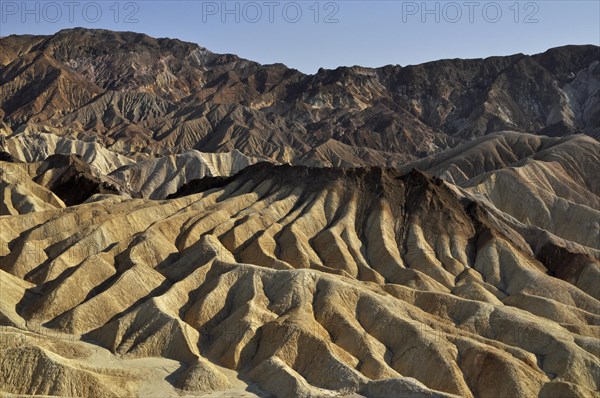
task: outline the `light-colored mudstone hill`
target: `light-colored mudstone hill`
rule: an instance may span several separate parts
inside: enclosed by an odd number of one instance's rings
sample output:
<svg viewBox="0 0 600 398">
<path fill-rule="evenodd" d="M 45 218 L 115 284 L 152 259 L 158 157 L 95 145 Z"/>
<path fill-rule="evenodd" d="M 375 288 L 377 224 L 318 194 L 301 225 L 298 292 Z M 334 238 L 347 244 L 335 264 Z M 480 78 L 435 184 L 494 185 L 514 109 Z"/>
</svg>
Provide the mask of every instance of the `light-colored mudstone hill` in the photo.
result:
<svg viewBox="0 0 600 398">
<path fill-rule="evenodd" d="M 93 197 L 87 203 L 65 208 L 59 205 L 23 215 L 0 217 L 2 355 L 0 361 L 0 389 L 6 393 L 79 396 L 186 395 L 227 395 L 412 397 L 597 396 L 600 377 L 600 243 L 598 209 L 593 207 L 598 184 L 583 168 L 579 173 L 557 174 L 561 163 L 542 158 L 478 175 L 459 186 L 414 170 L 407 173 L 378 169 L 316 169 L 260 163 L 246 168 L 234 177 L 187 185 L 185 191 L 198 193 L 167 200 L 130 199 L 116 195 Z M 524 183 L 511 195 L 503 194 L 503 172 Z M 569 196 L 558 188 L 578 184 Z M 531 207 L 527 221 L 517 209 Z M 530 184 L 533 179 L 549 181 L 547 186 Z"/>
</svg>

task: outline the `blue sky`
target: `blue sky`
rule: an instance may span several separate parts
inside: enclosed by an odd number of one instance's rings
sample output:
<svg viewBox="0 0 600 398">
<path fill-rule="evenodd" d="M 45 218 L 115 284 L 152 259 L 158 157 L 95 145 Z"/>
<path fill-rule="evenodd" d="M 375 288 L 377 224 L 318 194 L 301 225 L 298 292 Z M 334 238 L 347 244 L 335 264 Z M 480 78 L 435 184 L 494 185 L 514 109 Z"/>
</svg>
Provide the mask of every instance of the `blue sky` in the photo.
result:
<svg viewBox="0 0 600 398">
<path fill-rule="evenodd" d="M 215 52 L 232 53 L 263 63 L 281 62 L 307 73 L 315 73 L 319 67 L 332 68 L 342 65 L 382 66 L 388 64 L 414 64 L 445 58 L 474 58 L 519 53 L 534 54 L 549 48 L 569 44 L 600 44 L 600 1 L 433 1 L 261 1 L 72 1 L 68 0 L 32 2 L 0 0 L 0 35 L 21 34 L 50 34 L 64 28 L 79 26 L 141 32 L 157 37 L 171 37 L 197 43 Z"/>
</svg>

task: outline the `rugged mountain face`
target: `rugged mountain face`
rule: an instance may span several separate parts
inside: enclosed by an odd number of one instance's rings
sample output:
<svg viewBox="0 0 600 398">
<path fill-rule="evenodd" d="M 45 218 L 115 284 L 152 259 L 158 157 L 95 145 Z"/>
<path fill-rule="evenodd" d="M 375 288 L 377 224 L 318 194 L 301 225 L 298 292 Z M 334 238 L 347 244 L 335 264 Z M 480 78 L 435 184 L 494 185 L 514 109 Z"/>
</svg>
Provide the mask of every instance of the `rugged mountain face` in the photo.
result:
<svg viewBox="0 0 600 398">
<path fill-rule="evenodd" d="M 597 397 L 600 386 L 600 167 L 600 75 L 598 46 L 568 46 L 532 56 L 494 57 L 482 60 L 447 60 L 409 67 L 341 68 L 308 76 L 281 65 L 262 65 L 230 55 L 218 55 L 193 44 L 130 33 L 75 29 L 48 36 L 9 36 L 0 41 L 0 393 L 10 395 L 121 397 L 125 396 L 424 397 Z"/>
<path fill-rule="evenodd" d="M 61 31 L 52 36 L 10 36 L 0 40 L 0 109 L 5 132 L 18 131 L 47 132 L 84 140 L 93 137 L 122 155 L 133 153 L 172 154 L 194 149 L 204 152 L 239 151 L 250 157 L 266 157 L 279 162 L 309 162 L 326 166 L 371 165 L 395 167 L 406 161 L 441 151 L 471 138 L 502 130 L 510 130 L 556 136 L 580 132 L 597 137 L 600 132 L 600 49 L 595 46 L 566 46 L 532 56 L 519 55 L 471 60 L 447 60 L 407 67 L 391 66 L 375 69 L 356 67 L 321 70 L 316 75 L 306 75 L 280 64 L 262 65 L 230 55 L 218 55 L 194 44 L 168 39 L 155 39 L 141 34 L 79 29 Z"/>
<path fill-rule="evenodd" d="M 418 162 L 447 180 L 420 171 L 373 168 L 318 168 L 260 163 L 245 168 L 234 176 L 191 181 L 169 200 L 155 201 L 114 195 L 94 197 L 85 204 L 0 218 L 2 295 L 0 313 L 2 348 L 0 363 L 1 390 L 16 394 L 119 396 L 153 393 L 163 396 L 196 395 L 208 392 L 236 395 L 398 397 L 596 396 L 600 378 L 600 279 L 599 143 L 588 136 L 553 138 L 502 132 Z"/>
</svg>

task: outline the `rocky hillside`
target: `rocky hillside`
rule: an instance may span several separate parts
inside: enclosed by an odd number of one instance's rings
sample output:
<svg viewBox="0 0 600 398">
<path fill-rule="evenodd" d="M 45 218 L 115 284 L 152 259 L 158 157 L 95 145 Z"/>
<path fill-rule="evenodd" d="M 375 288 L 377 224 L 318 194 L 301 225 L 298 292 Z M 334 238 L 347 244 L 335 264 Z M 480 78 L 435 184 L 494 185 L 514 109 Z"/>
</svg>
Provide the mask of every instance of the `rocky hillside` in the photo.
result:
<svg viewBox="0 0 600 398">
<path fill-rule="evenodd" d="M 557 136 L 580 132 L 596 137 L 600 134 L 600 48 L 593 46 L 570 46 L 552 49 L 534 56 L 519 55 L 468 60 L 443 60 L 415 66 L 386 66 L 381 68 L 343 67 L 306 75 L 280 64 L 262 65 L 230 55 L 215 54 L 197 45 L 170 39 L 155 39 L 142 34 L 79 29 L 61 31 L 52 36 L 11 36 L 0 39 L 0 116 L 5 134 L 24 131 L 45 132 L 86 140 L 93 138 L 123 155 L 140 152 L 167 155 L 195 149 L 204 152 L 238 151 L 250 157 L 266 157 L 279 162 L 309 162 L 326 166 L 375 165 L 390 167 L 452 147 L 463 141 L 497 131 L 507 130 Z"/>
<path fill-rule="evenodd" d="M 80 206 L 56 206 L 0 219 L 2 296 L 0 311 L 1 332 L 0 390 L 15 394 L 110 396 L 146 395 L 149 389 L 164 396 L 199 395 L 209 392 L 231 395 L 400 397 L 597 396 L 600 377 L 600 228 L 599 143 L 590 137 L 549 138 L 503 132 L 421 161 L 448 181 L 414 169 L 406 171 L 380 168 L 322 169 L 261 163 L 247 167 L 232 177 L 190 181 L 167 201 L 128 199 L 121 195 L 96 195 Z M 79 159 L 48 162 L 36 170 L 52 169 L 59 176 L 78 166 Z M 31 184 L 56 180 L 37 176 Z"/>
<path fill-rule="evenodd" d="M 596 46 L 567 46 L 536 55 L 436 61 L 418 66 L 324 70 L 309 76 L 281 65 L 262 65 L 230 55 L 218 55 L 194 44 L 131 33 L 76 29 L 49 36 L 11 36 L 0 39 L 0 396 L 145 397 L 298 397 L 397 398 L 597 397 L 600 389 L 600 52 Z"/>
</svg>

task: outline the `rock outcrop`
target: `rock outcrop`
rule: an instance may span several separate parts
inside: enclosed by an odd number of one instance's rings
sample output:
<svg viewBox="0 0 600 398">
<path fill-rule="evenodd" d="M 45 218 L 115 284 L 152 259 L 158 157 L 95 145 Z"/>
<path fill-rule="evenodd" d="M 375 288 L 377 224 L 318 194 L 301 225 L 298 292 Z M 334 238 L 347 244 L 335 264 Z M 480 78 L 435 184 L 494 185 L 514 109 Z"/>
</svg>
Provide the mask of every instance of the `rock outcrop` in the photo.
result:
<svg viewBox="0 0 600 398">
<path fill-rule="evenodd" d="M 600 223 L 600 70 L 597 46 L 566 46 L 531 56 L 521 55 L 472 60 L 446 60 L 408 67 L 340 68 L 306 75 L 280 64 L 262 65 L 231 55 L 215 54 L 194 44 L 128 32 L 74 29 L 47 36 L 9 36 L 0 39 L 0 396 L 181 397 L 474 397 L 597 397 L 600 389 Z"/>
<path fill-rule="evenodd" d="M 447 149 L 476 137 L 504 130 L 564 136 L 579 132 L 598 138 L 600 131 L 600 49 L 596 46 L 565 46 L 532 56 L 523 55 L 467 60 L 445 60 L 407 67 L 389 65 L 381 68 L 345 67 L 306 75 L 280 64 L 263 65 L 231 55 L 215 54 L 195 44 L 169 39 L 155 39 L 142 34 L 99 30 L 72 29 L 61 31 L 52 36 L 10 36 L 0 39 L 0 130 L 9 135 L 25 131 L 46 132 L 84 141 L 95 140 L 122 156 L 137 153 L 168 155 L 194 150 L 205 152 L 229 152 L 237 150 L 249 157 L 268 158 L 275 162 L 346 167 L 350 165 L 391 167 Z"/>
<path fill-rule="evenodd" d="M 152 358 L 164 358 L 167 383 L 160 386 L 166 396 L 178 391 L 230 391 L 237 379 L 244 380 L 243 389 L 279 397 L 357 394 L 369 397 L 424 396 L 595 396 L 600 378 L 599 350 L 600 296 L 596 282 L 600 273 L 600 231 L 568 222 L 600 221 L 599 211 L 579 202 L 597 192 L 596 178 L 581 167 L 579 175 L 571 172 L 591 160 L 582 150 L 594 140 L 577 138 L 534 148 L 530 156 L 522 155 L 523 166 L 493 167 L 459 186 L 414 169 L 406 173 L 384 168 L 321 169 L 260 163 L 246 168 L 231 178 L 211 178 L 167 201 L 152 201 L 114 196 L 96 202 L 0 219 L 1 238 L 5 245 L 1 271 L 12 287 L 2 306 L 3 338 L 19 340 L 19 346 L 7 345 L 0 368 L 3 391 L 15 394 L 93 394 L 107 384 L 116 395 L 139 394 L 141 386 L 158 372 Z M 60 349 L 70 337 L 69 347 L 96 347 L 126 370 L 112 373 L 98 365 L 78 371 L 92 356 L 79 353 L 75 364 Z M 528 220 L 521 220 L 517 205 L 529 206 L 541 197 L 540 185 L 531 183 L 534 177 L 547 179 L 556 192 L 542 198 L 562 203 L 548 211 L 560 222 L 547 224 L 546 211 L 530 212 Z M 556 171 L 567 154 L 578 154 L 579 163 L 571 163 L 570 180 L 555 174 L 565 184 L 579 183 L 578 194 L 567 198 L 547 174 L 532 174 L 546 167 Z M 52 372 L 63 372 L 60 379 L 46 377 L 44 383 L 23 382 L 33 370 L 15 371 L 17 355 L 31 357 L 29 363 L 54 363 Z M 518 175 L 531 156 L 541 165 L 528 171 L 518 194 L 502 194 L 502 172 Z M 27 325 L 39 325 L 51 338 Z M 491 145 L 483 141 L 480 150 L 487 151 Z M 454 164 L 464 164 L 459 155 Z M 512 140 L 510 134 L 498 140 Z"/>
</svg>

